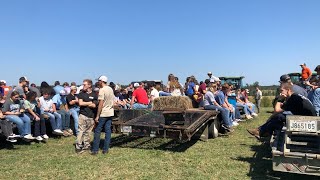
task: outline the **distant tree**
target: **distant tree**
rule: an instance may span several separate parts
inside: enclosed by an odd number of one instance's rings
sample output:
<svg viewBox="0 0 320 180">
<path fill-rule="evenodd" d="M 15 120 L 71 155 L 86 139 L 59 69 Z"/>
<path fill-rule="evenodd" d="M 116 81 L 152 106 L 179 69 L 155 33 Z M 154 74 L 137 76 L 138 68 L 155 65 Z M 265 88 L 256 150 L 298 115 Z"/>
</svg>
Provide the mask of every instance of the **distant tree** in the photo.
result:
<svg viewBox="0 0 320 180">
<path fill-rule="evenodd" d="M 254 88 L 255 87 L 260 86 L 258 81 L 257 81 L 253 83 Z"/>
</svg>

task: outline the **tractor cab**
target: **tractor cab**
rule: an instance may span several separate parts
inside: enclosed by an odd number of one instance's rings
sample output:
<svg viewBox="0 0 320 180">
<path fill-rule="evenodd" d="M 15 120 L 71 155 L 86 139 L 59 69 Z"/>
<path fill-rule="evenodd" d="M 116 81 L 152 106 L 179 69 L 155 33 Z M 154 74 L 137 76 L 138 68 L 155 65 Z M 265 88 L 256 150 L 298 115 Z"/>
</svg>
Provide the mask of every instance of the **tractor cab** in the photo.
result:
<svg viewBox="0 0 320 180">
<path fill-rule="evenodd" d="M 241 76 L 237 77 L 219 77 L 220 81 L 221 79 L 221 84 L 226 84 L 224 83 L 232 84 L 236 90 L 237 89 L 238 89 L 243 87 L 243 83 L 242 80 L 244 77 L 245 76 Z"/>
</svg>

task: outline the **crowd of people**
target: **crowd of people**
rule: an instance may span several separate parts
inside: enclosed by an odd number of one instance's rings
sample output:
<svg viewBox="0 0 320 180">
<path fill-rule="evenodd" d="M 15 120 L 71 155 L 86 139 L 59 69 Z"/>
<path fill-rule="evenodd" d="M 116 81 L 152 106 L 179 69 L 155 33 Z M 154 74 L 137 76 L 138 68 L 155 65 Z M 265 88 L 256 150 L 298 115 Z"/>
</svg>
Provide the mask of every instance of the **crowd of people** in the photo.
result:
<svg viewBox="0 0 320 180">
<path fill-rule="evenodd" d="M 239 122 L 256 117 L 260 111 L 260 107 L 262 96 L 261 90 L 257 86 L 254 97 L 255 103 L 248 101 L 248 90 L 244 89 L 235 89 L 232 84 L 222 84 L 218 77 L 213 76 L 211 72 L 208 72 L 208 78 L 200 82 L 193 76 L 188 77 L 184 84 L 180 83 L 178 78 L 172 74 L 168 74 L 168 82 L 164 86 L 160 83 L 151 82 L 146 84 L 143 82 L 130 83 L 127 87 L 122 87 L 112 82 L 108 83 L 108 78 L 104 76 L 99 77 L 95 85 L 91 79 L 84 79 L 82 84 L 78 87 L 74 81 L 70 84 L 66 82 L 61 86 L 59 80 L 55 82 L 53 88 L 44 80 L 38 88 L 35 84 L 29 84 L 29 80 L 25 77 L 19 78 L 19 84 L 13 87 L 7 86 L 4 80 L 0 80 L 0 103 L 1 107 L 0 116 L 1 120 L 0 123 L 2 132 L 10 142 L 16 142 L 18 137 L 28 140 L 32 140 L 43 141 L 48 139 L 46 121 L 50 122 L 52 134 L 58 136 L 76 136 L 75 151 L 79 153 L 90 150 L 93 155 L 98 154 L 101 131 L 105 127 L 105 140 L 102 153 L 108 153 L 111 136 L 111 125 L 114 114 L 114 109 L 143 109 L 152 108 L 153 101 L 157 98 L 163 96 L 188 96 L 192 102 L 193 107 L 200 108 L 207 110 L 216 110 L 221 112 L 222 127 L 228 132 L 234 131 L 233 127 L 239 125 Z M 275 114 L 271 116 L 267 123 L 256 129 L 248 130 L 250 134 L 258 137 L 272 134 L 273 131 L 282 127 L 284 123 L 285 116 L 289 114 L 310 115 L 319 115 L 320 106 L 319 99 L 319 76 L 303 80 L 303 84 L 311 88 L 308 96 L 305 88 L 293 84 L 287 74 L 280 77 L 281 86 L 281 95 L 275 107 Z M 14 134 L 12 127 L 13 122 L 18 130 L 18 135 Z M 94 128 L 94 136 L 91 148 L 90 135 Z M 320 64 L 315 70 L 320 76 Z M 227 98 L 231 96 L 236 98 L 234 102 Z M 240 109 L 242 109 L 244 116 L 240 116 Z M 71 118 L 74 123 L 72 128 L 71 122 Z M 30 127 L 34 127 L 33 132 Z"/>
<path fill-rule="evenodd" d="M 280 77 L 280 93 L 276 100 L 274 108 L 274 112 L 268 120 L 264 124 L 257 128 L 252 129 L 248 129 L 249 133 L 259 139 L 262 137 L 270 136 L 275 132 L 282 129 L 286 122 L 286 116 L 291 115 L 315 116 L 319 116 L 320 110 L 320 64 L 313 70 L 317 72 L 317 76 L 313 76 L 311 71 L 304 63 L 300 65 L 302 69 L 301 74 L 301 81 L 300 86 L 292 83 L 289 75 L 285 74 Z"/>
</svg>

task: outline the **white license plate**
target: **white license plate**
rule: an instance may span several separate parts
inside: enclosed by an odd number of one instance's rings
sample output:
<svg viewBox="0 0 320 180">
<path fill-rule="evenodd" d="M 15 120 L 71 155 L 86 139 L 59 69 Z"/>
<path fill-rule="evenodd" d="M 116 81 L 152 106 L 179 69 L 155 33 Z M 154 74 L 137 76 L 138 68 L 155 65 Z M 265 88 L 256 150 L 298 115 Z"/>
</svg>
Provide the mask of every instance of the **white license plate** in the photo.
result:
<svg viewBox="0 0 320 180">
<path fill-rule="evenodd" d="M 289 126 L 290 131 L 296 131 L 313 132 L 317 132 L 317 121 L 313 121 L 297 120 L 291 120 Z"/>
<path fill-rule="evenodd" d="M 132 126 L 122 126 L 122 130 L 121 128 L 122 132 L 123 133 L 132 133 Z"/>
</svg>

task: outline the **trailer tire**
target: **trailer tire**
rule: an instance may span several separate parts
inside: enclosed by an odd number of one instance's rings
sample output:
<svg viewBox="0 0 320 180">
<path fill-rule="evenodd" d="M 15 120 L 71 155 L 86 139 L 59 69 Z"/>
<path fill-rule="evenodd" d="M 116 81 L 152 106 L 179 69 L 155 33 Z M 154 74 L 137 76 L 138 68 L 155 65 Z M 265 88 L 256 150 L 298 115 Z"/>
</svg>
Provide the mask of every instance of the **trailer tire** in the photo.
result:
<svg viewBox="0 0 320 180">
<path fill-rule="evenodd" d="M 219 131 L 219 123 L 218 119 L 215 119 L 209 122 L 208 123 L 208 134 L 209 138 L 213 138 L 213 139 L 218 137 Z"/>
</svg>

